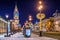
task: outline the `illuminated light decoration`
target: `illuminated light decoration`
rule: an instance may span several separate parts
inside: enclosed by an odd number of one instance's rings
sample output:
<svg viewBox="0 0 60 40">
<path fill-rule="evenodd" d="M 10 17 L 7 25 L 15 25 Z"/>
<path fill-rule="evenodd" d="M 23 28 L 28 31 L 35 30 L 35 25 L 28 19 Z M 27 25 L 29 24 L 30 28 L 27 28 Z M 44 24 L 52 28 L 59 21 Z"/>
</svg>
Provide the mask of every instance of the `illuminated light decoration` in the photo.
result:
<svg viewBox="0 0 60 40">
<path fill-rule="evenodd" d="M 19 23 L 16 19 L 15 22 L 17 25 Z"/>
<path fill-rule="evenodd" d="M 55 24 L 59 24 L 59 22 L 57 20 Z"/>
<path fill-rule="evenodd" d="M 41 19 L 45 18 L 45 14 L 43 13 L 39 13 L 35 16 L 39 19 Z"/>
</svg>

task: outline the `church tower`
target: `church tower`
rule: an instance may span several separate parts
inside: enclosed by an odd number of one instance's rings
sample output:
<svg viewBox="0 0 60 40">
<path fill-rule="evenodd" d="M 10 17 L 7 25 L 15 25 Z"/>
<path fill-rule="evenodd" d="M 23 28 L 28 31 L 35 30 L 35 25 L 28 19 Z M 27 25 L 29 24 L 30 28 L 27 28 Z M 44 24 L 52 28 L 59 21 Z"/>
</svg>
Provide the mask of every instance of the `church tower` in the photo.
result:
<svg viewBox="0 0 60 40">
<path fill-rule="evenodd" d="M 15 4 L 14 15 L 14 20 L 16 24 L 19 24 L 19 14 L 18 10 L 17 3 Z"/>
</svg>

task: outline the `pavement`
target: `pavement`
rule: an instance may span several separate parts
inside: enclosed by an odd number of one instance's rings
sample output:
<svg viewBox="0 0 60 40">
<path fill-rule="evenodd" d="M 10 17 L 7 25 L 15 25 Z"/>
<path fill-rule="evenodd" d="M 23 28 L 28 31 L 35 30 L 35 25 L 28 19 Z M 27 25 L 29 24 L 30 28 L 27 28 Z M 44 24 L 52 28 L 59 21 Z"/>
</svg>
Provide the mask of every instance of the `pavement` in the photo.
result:
<svg viewBox="0 0 60 40">
<path fill-rule="evenodd" d="M 47 37 L 41 36 L 43 37 L 39 37 L 38 35 L 32 33 L 31 35 L 32 36 L 28 38 L 24 37 L 23 33 L 21 32 L 19 32 L 15 34 L 10 36 L 11 37 L 4 37 L 4 35 L 0 35 L 3 37 L 0 37 L 0 40 L 58 40 L 56 39 Z"/>
</svg>

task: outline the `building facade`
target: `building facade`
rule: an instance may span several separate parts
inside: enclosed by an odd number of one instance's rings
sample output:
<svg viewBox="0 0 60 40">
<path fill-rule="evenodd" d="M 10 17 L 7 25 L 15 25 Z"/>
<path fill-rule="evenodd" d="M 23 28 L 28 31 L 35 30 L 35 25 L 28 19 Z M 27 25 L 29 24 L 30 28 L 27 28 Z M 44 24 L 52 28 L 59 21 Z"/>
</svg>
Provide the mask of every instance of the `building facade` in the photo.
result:
<svg viewBox="0 0 60 40">
<path fill-rule="evenodd" d="M 13 16 L 14 15 L 12 20 L 10 20 L 11 29 L 11 33 L 12 32 L 16 30 L 18 30 L 19 26 L 19 14 L 17 4 L 15 4 L 14 12 Z"/>
<path fill-rule="evenodd" d="M 5 21 L 1 16 L 0 19 L 0 33 L 4 33 L 7 32 L 7 21 Z"/>
<path fill-rule="evenodd" d="M 54 26 L 56 31 L 60 31 L 60 14 L 57 9 L 56 12 L 53 14 L 54 18 Z"/>
</svg>

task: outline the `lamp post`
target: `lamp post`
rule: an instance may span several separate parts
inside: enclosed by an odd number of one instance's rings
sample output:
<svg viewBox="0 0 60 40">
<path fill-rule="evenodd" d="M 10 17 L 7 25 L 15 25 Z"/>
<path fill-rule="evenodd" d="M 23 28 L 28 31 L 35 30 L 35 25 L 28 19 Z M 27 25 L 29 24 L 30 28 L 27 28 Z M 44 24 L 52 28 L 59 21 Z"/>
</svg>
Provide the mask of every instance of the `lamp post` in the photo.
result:
<svg viewBox="0 0 60 40">
<path fill-rule="evenodd" d="M 40 29 L 40 33 L 39 31 L 40 35 L 38 36 L 42 36 L 42 20 L 45 16 L 45 14 L 43 13 L 41 13 L 42 7 L 43 9 L 42 1 L 39 1 L 40 6 L 38 7 L 39 11 L 40 12 L 36 15 L 39 20 L 40 20 L 39 25 Z"/>
<path fill-rule="evenodd" d="M 8 35 L 8 17 L 10 16 L 6 15 L 5 15 L 7 22 L 7 35 L 4 36 L 6 37 L 10 37 L 10 35 Z"/>
<path fill-rule="evenodd" d="M 40 18 L 40 24 L 39 22 L 40 26 L 40 35 L 38 36 L 42 36 L 42 23 L 41 25 L 42 21 L 42 18 Z M 41 5 L 42 3 L 40 0 L 39 3 L 40 5 L 38 9 L 40 10 L 40 14 L 41 13 L 41 9 L 44 7 Z"/>
</svg>

